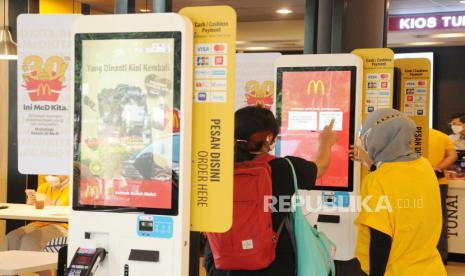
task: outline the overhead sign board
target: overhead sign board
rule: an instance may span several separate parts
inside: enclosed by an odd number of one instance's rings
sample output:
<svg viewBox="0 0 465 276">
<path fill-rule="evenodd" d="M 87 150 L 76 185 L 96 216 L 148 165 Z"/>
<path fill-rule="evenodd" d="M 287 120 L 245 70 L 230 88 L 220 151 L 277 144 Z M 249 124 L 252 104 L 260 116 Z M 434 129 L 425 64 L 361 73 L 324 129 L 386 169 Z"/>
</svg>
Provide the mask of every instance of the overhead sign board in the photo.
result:
<svg viewBox="0 0 465 276">
<path fill-rule="evenodd" d="M 421 30 L 444 29 L 450 29 L 465 28 L 465 12 L 460 13 L 436 13 L 430 14 L 410 15 L 394 16 L 389 18 L 389 31 L 404 31 Z"/>
</svg>

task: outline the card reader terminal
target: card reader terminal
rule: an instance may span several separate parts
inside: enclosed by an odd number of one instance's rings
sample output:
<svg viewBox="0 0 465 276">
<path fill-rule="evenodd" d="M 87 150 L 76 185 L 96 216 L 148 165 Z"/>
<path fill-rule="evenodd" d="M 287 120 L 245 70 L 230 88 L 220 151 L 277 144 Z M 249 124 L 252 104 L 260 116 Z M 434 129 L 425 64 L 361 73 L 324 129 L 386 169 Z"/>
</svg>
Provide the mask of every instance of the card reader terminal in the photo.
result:
<svg viewBox="0 0 465 276">
<path fill-rule="evenodd" d="M 95 272 L 100 262 L 101 262 L 105 259 L 106 253 L 105 249 L 101 248 L 92 249 L 78 248 L 72 260 L 70 265 L 67 270 L 65 276 L 92 276 Z"/>
</svg>

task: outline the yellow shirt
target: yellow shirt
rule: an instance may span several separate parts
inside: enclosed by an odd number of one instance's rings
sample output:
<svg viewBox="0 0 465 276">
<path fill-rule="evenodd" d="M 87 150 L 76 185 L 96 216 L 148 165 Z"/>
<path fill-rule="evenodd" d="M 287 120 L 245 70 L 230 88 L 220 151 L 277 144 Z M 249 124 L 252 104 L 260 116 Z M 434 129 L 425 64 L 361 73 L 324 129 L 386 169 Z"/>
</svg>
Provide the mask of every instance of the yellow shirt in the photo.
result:
<svg viewBox="0 0 465 276">
<path fill-rule="evenodd" d="M 361 187 L 362 202 L 368 195 L 367 205 L 370 209 L 363 207 L 356 221 L 359 230 L 356 251 L 356 255 L 360 262 L 364 271 L 369 275 L 370 261 L 369 257 L 370 237 L 369 227 L 389 235 L 392 239 L 392 243 L 385 276 L 447 276 L 446 271 L 436 247 L 441 233 L 442 221 L 440 194 L 438 183 L 430 164 L 424 157 L 414 161 L 385 163 L 374 172 L 366 176 Z"/>
<path fill-rule="evenodd" d="M 68 183 L 63 189 L 55 189 L 54 191 L 46 181 L 38 186 L 37 193 L 41 193 L 46 195 L 52 202 L 53 205 L 60 206 L 69 206 L 69 187 Z M 47 222 L 33 222 L 34 226 L 38 227 L 38 228 L 46 226 L 51 224 L 53 223 Z M 65 223 L 60 223 L 63 227 L 68 228 L 68 225 Z"/>
<path fill-rule="evenodd" d="M 445 157 L 446 151 L 451 149 L 455 151 L 455 146 L 446 134 L 443 133 L 434 129 L 429 129 L 429 154 L 428 159 L 433 166 L 435 166 L 442 162 Z M 439 179 L 439 184 L 444 185 L 448 184 L 448 181 L 446 177 Z"/>
</svg>

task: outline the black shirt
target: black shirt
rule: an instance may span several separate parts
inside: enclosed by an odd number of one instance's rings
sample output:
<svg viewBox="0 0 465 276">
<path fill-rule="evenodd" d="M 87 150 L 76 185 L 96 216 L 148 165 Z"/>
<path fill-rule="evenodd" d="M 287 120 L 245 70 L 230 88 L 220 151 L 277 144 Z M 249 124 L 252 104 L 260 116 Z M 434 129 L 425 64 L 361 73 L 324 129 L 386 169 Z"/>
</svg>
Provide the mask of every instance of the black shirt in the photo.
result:
<svg viewBox="0 0 465 276">
<path fill-rule="evenodd" d="M 205 266 L 208 276 L 290 276 L 294 275 L 295 269 L 295 258 L 290 236 L 286 229 L 282 229 L 276 249 L 276 260 L 267 268 L 262 270 L 252 271 L 225 271 L 217 270 L 214 266 L 214 261 L 208 242 L 205 251 Z M 269 161 L 272 172 L 272 186 L 273 196 L 277 197 L 279 203 L 279 197 L 284 196 L 287 203 L 286 208 L 290 204 L 292 196 L 295 192 L 292 172 L 289 163 L 283 158 L 277 158 Z M 316 164 L 297 157 L 287 157 L 292 163 L 296 172 L 299 189 L 311 190 L 315 185 L 317 174 L 317 168 Z M 287 216 L 289 212 L 274 212 L 272 215 L 273 230 L 277 231 L 281 223 Z M 275 207 L 279 210 L 278 203 Z"/>
</svg>

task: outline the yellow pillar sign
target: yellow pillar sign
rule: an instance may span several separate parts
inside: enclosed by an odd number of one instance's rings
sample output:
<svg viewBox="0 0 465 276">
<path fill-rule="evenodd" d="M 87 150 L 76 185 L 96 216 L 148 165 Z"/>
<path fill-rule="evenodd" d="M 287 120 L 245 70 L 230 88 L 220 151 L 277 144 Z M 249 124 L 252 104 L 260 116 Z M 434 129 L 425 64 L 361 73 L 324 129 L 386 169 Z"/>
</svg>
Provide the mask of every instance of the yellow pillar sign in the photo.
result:
<svg viewBox="0 0 465 276">
<path fill-rule="evenodd" d="M 226 232 L 232 224 L 234 149 L 234 99 L 236 36 L 237 19 L 235 11 L 229 6 L 206 6 L 204 7 L 190 7 L 182 9 L 179 13 L 189 18 L 194 26 L 194 70 L 192 154 L 192 163 L 191 230 L 207 232 Z"/>
<path fill-rule="evenodd" d="M 377 48 L 373 49 L 357 49 L 352 52 L 362 58 L 363 62 L 363 75 L 362 112 L 362 125 L 367 117 L 373 111 L 384 108 L 392 108 L 393 102 L 394 70 L 394 54 L 392 50 L 388 48 Z M 362 179 L 369 173 L 368 168 L 362 167 L 361 174 Z"/>
<path fill-rule="evenodd" d="M 395 59 L 395 66 L 400 69 L 401 74 L 400 97 L 400 110 L 414 120 L 417 125 L 417 130 L 412 145 L 415 151 L 425 157 L 428 157 L 429 114 L 430 84 L 431 74 L 430 67 L 431 69 L 430 61 L 425 58 L 408 58 L 404 59 Z"/>
<path fill-rule="evenodd" d="M 369 113 L 381 108 L 392 108 L 393 101 L 394 67 L 394 54 L 392 50 L 387 48 L 379 48 L 377 49 L 355 49 L 352 53 L 360 56 L 363 60 L 364 77 L 363 94 L 362 98 L 363 100 L 363 109 L 362 120 L 364 121 L 369 114 Z"/>
</svg>

